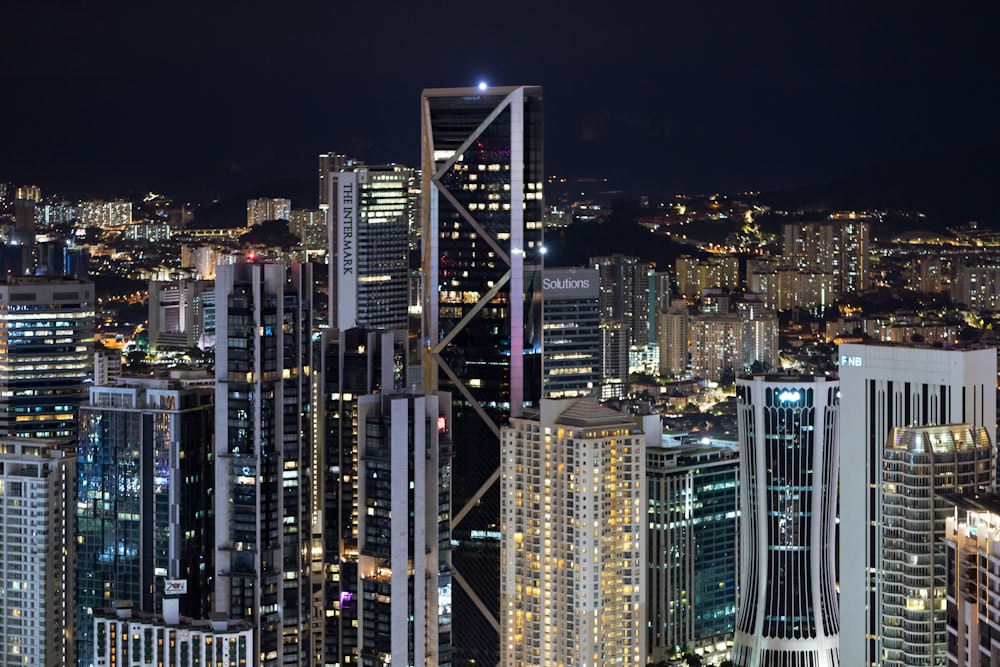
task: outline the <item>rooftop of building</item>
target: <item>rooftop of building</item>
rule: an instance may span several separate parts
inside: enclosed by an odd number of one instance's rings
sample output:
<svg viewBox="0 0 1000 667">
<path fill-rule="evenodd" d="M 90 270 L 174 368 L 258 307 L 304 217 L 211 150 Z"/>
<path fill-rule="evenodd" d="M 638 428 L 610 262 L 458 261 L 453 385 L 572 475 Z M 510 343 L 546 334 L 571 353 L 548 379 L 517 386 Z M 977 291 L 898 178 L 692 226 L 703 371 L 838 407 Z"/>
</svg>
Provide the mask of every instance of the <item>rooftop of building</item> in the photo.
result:
<svg viewBox="0 0 1000 667">
<path fill-rule="evenodd" d="M 135 609 L 131 601 L 117 601 L 114 607 L 96 608 L 93 611 L 94 616 L 99 618 L 128 620 L 160 626 L 202 631 L 227 632 L 240 632 L 253 629 L 252 625 L 246 621 L 238 619 L 230 619 L 223 614 L 213 613 L 210 619 L 194 619 L 184 616 L 178 616 L 176 623 L 168 623 L 161 614 L 156 614 Z"/>
<path fill-rule="evenodd" d="M 960 510 L 976 512 L 989 512 L 995 514 L 1000 515 L 1000 493 L 938 493 L 937 496 L 950 503 Z"/>
</svg>

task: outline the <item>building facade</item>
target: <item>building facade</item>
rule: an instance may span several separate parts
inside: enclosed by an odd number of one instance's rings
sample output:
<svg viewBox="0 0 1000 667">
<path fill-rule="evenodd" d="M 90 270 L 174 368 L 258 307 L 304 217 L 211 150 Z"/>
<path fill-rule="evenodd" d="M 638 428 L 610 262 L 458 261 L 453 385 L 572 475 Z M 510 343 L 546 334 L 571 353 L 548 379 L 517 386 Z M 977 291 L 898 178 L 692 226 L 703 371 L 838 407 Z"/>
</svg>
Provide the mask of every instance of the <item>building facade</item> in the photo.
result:
<svg viewBox="0 0 1000 667">
<path fill-rule="evenodd" d="M 946 521 L 944 533 L 945 567 L 944 574 L 946 598 L 946 661 L 942 663 L 951 667 L 976 667 L 1000 663 L 1000 598 L 996 593 L 996 573 L 1000 568 L 1000 496 L 993 494 L 946 494 L 945 498 L 955 506 L 954 512 Z"/>
<path fill-rule="evenodd" d="M 720 382 L 724 376 L 735 377 L 735 373 L 741 368 L 741 334 L 742 324 L 737 314 L 703 314 L 692 317 L 689 324 L 691 360 L 691 372 L 693 377 L 702 378 L 710 382 Z"/>
<path fill-rule="evenodd" d="M 731 650 L 736 617 L 739 568 L 739 520 L 740 512 L 739 459 L 734 449 L 719 446 L 696 445 L 680 447 L 650 447 L 646 449 L 646 479 L 648 503 L 648 543 L 647 608 L 649 617 L 648 654 L 651 661 L 667 661 L 679 652 L 698 651 L 705 655 Z"/>
<path fill-rule="evenodd" d="M 542 278 L 543 301 L 543 397 L 556 399 L 598 395 L 600 384 L 600 363 L 601 339 L 599 307 L 599 274 L 595 269 L 546 269 Z"/>
<path fill-rule="evenodd" d="M 491 665 L 499 660 L 498 580 L 499 468 L 500 424 L 537 401 L 541 394 L 541 278 L 544 200 L 543 195 L 542 88 L 522 86 L 423 90 L 422 101 L 422 262 L 424 285 L 422 311 L 423 380 L 425 392 L 450 391 L 455 402 L 453 439 L 456 444 L 454 486 L 455 572 L 460 573 L 454 599 L 456 619 L 454 640 L 456 660 L 472 659 Z"/>
<path fill-rule="evenodd" d="M 91 374 L 94 339 L 95 303 L 93 283 L 81 280 L 39 277 L 10 277 L 0 283 L 0 369 L 0 436 L 39 438 L 72 438 L 76 436 L 77 410 L 85 395 L 84 382 Z"/>
<path fill-rule="evenodd" d="M 737 378 L 737 413 L 741 452 L 740 603 L 736 624 L 733 659 L 739 667 L 774 667 L 785 665 L 839 666 L 839 612 L 836 588 L 836 531 L 839 454 L 838 430 L 840 399 L 839 382 L 826 376 L 757 375 Z"/>
<path fill-rule="evenodd" d="M 595 398 L 557 400 L 543 399 L 539 410 L 527 410 L 503 429 L 501 475 L 501 642 L 502 664 L 508 667 L 562 664 L 582 667 L 646 664 L 646 520 L 644 504 L 645 448 L 661 437 L 658 415 L 634 416 L 601 407 Z"/>
<path fill-rule="evenodd" d="M 892 430 L 883 455 L 882 526 L 879 545 L 883 594 L 877 635 L 881 638 L 880 664 L 886 667 L 944 664 L 946 653 L 946 576 L 945 523 L 954 513 L 954 506 L 941 495 L 993 491 L 996 466 L 995 448 L 983 427 L 974 429 L 966 425 L 946 425 L 896 428 Z"/>
<path fill-rule="evenodd" d="M 41 440 L 20 437 L 0 439 L 0 578 L 3 582 L 0 600 L 0 653 L 6 662 L 44 667 L 62 667 L 75 664 L 76 656 L 75 589 L 76 566 L 75 511 L 75 459 L 71 441 Z"/>
<path fill-rule="evenodd" d="M 214 282 L 210 280 L 178 280 L 174 281 L 150 281 L 148 291 L 149 299 L 148 326 L 150 348 L 154 350 L 181 350 L 205 346 L 210 341 L 214 341 L 215 327 L 215 297 Z"/>
<path fill-rule="evenodd" d="M 247 222 L 246 226 L 250 228 L 254 226 L 259 225 L 266 221 L 277 220 L 282 220 L 289 221 L 291 216 L 291 200 L 284 198 L 256 198 L 247 201 Z"/>
<path fill-rule="evenodd" d="M 329 319 L 331 327 L 343 330 L 359 327 L 386 329 L 406 329 L 408 325 L 409 287 L 409 185 L 413 170 L 398 166 L 371 166 L 355 163 L 329 175 L 327 183 L 337 191 L 327 196 L 333 202 L 334 222 L 329 228 L 330 292 Z"/>
<path fill-rule="evenodd" d="M 891 432 L 896 427 L 959 424 L 985 428 L 990 442 L 995 442 L 996 416 L 996 351 L 991 348 L 947 349 L 913 345 L 867 344 L 843 344 L 838 347 L 843 414 L 853 416 L 841 423 L 842 458 L 846 463 L 841 477 L 840 550 L 841 652 L 844 665 L 878 665 L 882 655 L 878 634 L 885 584 L 879 543 L 884 525 L 884 455 Z"/>
<path fill-rule="evenodd" d="M 308 472 L 312 469 L 311 422 L 311 351 L 313 283 L 311 265 L 237 264 L 218 267 L 216 278 L 217 331 L 214 507 L 215 515 L 215 612 L 250 623 L 254 630 L 253 664 L 263 667 L 312 664 L 322 659 L 322 620 L 313 613 L 321 590 L 321 565 L 312 561 L 322 547 L 312 536 L 320 534 Z"/>
<path fill-rule="evenodd" d="M 162 593 L 166 579 L 185 579 L 188 591 L 183 612 L 195 618 L 207 618 L 210 608 L 213 555 L 213 525 L 205 503 L 213 484 L 211 431 L 214 424 L 214 390 L 209 386 L 184 387 L 180 381 L 150 378 L 121 381 L 115 386 L 91 386 L 88 400 L 80 409 L 80 434 L 77 446 L 78 485 L 77 489 L 78 563 L 77 590 L 80 666 L 91 665 L 93 612 L 122 600 L 129 600 L 135 608 L 149 613 L 162 612 Z"/>
</svg>

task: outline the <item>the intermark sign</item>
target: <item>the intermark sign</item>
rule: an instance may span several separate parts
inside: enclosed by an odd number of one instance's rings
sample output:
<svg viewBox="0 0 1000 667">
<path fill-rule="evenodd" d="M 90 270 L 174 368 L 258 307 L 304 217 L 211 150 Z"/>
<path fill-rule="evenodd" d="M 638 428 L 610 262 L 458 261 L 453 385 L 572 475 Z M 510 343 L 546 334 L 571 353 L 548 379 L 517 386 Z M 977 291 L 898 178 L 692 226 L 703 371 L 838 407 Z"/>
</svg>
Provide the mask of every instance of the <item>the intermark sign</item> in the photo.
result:
<svg viewBox="0 0 1000 667">
<path fill-rule="evenodd" d="M 579 298 L 588 298 L 593 299 L 599 297 L 599 274 L 598 269 L 572 268 L 566 269 L 545 269 L 542 280 L 543 294 L 548 298 L 560 299 Z"/>
<path fill-rule="evenodd" d="M 341 172 L 338 176 L 338 227 L 337 231 L 338 267 L 338 292 L 337 296 L 338 310 L 338 323 L 340 330 L 356 327 L 357 307 L 357 218 L 359 194 L 359 181 L 357 172 Z"/>
</svg>

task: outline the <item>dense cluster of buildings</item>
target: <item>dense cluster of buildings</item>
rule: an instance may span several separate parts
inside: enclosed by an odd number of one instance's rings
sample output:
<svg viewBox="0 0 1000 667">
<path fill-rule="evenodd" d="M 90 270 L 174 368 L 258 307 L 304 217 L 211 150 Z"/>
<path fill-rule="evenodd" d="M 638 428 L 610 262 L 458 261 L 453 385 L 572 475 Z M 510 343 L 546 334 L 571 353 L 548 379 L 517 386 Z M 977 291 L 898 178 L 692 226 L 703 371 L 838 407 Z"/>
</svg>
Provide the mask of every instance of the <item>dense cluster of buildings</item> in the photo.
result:
<svg viewBox="0 0 1000 667">
<path fill-rule="evenodd" d="M 300 246 L 239 248 L 225 230 L 183 231 L 183 272 L 148 275 L 148 358 L 201 349 L 212 353 L 211 365 L 137 373 L 121 367 L 121 352 L 97 345 L 98 300 L 84 258 L 98 247 L 47 241 L 37 227 L 50 219 L 155 239 L 174 236 L 186 217 L 135 221 L 131 202 L 88 202 L 75 211 L 43 203 L 37 188 L 20 190 L 2 250 L 9 274 L 0 284 L 0 652 L 9 663 L 90 667 L 201 665 L 633 665 L 677 663 L 686 654 L 747 667 L 978 664 L 1000 661 L 994 583 L 1000 561 L 996 442 L 997 350 L 985 344 L 958 345 L 956 331 L 933 331 L 917 315 L 842 312 L 827 334 L 840 343 L 829 372 L 814 372 L 783 356 L 779 311 L 822 311 L 874 281 L 869 218 L 849 215 L 782 226 L 781 254 L 749 258 L 720 253 L 678 258 L 670 271 L 621 253 L 591 257 L 584 267 L 545 267 L 541 88 L 429 89 L 422 94 L 422 169 L 372 164 L 331 152 L 320 156 L 318 208 L 297 210 L 286 197 L 249 200 L 244 231 L 286 219 Z M 731 400 L 731 431 L 667 430 L 655 397 L 636 399 L 636 375 L 654 376 Z M 915 280 L 959 291 L 971 305 L 992 309 L 998 288 L 987 261 L 915 265 Z"/>
</svg>

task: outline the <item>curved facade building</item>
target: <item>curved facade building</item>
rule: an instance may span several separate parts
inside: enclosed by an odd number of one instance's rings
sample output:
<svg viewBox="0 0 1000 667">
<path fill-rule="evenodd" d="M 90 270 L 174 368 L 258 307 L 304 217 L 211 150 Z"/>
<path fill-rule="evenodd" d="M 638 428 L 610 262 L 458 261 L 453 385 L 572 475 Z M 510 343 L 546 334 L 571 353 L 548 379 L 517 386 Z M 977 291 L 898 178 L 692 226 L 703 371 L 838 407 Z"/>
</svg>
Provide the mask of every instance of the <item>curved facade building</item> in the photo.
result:
<svg viewBox="0 0 1000 667">
<path fill-rule="evenodd" d="M 835 523 L 837 506 L 839 381 L 825 376 L 759 375 L 738 379 L 737 398 L 741 455 L 741 557 L 740 602 L 735 631 L 733 659 L 739 667 L 833 667 L 839 665 L 839 613 L 835 582 Z"/>
</svg>

